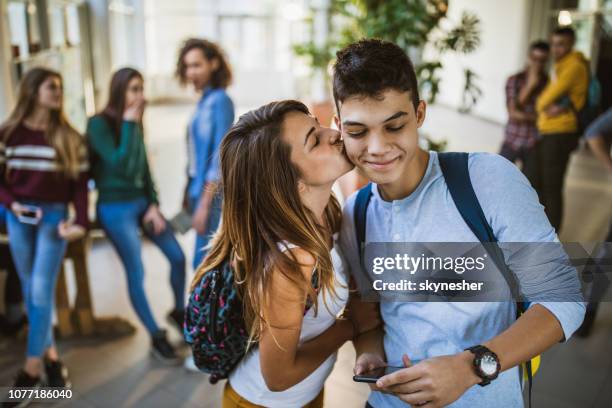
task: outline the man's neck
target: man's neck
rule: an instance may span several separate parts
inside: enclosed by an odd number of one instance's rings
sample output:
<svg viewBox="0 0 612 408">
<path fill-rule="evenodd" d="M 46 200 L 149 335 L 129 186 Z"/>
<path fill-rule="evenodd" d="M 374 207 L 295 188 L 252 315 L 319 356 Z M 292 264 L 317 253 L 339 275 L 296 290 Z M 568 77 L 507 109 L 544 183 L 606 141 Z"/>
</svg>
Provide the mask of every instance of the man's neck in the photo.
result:
<svg viewBox="0 0 612 408">
<path fill-rule="evenodd" d="M 571 50 L 554 62 L 557 64 L 561 63 L 563 61 L 570 55 L 574 52 L 574 49 L 571 49 Z"/>
<path fill-rule="evenodd" d="M 429 158 L 429 153 L 419 148 L 418 148 L 413 158 L 406 165 L 401 177 L 396 181 L 382 185 L 378 185 L 380 196 L 386 201 L 400 200 L 407 197 L 415 191 L 423 178 L 427 169 Z"/>
</svg>

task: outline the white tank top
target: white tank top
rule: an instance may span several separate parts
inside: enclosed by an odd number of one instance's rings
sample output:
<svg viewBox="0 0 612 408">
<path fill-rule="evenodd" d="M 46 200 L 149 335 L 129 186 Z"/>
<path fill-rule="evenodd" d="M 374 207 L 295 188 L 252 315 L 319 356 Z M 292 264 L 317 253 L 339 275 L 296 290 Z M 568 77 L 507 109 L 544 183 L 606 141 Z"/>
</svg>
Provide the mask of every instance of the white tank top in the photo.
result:
<svg viewBox="0 0 612 408">
<path fill-rule="evenodd" d="M 272 392 L 267 387 L 261 372 L 259 350 L 255 348 L 249 352 L 229 376 L 229 381 L 232 387 L 238 394 L 252 403 L 272 408 L 281 407 L 302 407 L 314 399 L 320 392 L 336 361 L 336 352 L 331 355 L 314 371 L 307 377 L 299 383 L 282 392 Z M 338 246 L 334 243 L 331 254 L 334 271 L 336 297 L 325 290 L 327 306 L 324 302 L 322 290 L 318 296 L 318 315 L 314 316 L 314 308 L 310 308 L 304 316 L 300 335 L 299 344 L 303 343 L 319 335 L 333 325 L 336 319 L 346 304 L 348 297 L 348 272 Z M 297 246 L 284 242 L 277 245 L 282 252 Z"/>
</svg>

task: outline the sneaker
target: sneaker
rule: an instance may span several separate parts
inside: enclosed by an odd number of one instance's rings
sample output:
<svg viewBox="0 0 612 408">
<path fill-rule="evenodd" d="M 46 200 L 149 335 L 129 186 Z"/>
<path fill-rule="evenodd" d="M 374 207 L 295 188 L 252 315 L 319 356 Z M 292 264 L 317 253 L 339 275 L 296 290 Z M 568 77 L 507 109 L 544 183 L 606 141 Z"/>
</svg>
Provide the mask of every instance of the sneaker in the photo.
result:
<svg viewBox="0 0 612 408">
<path fill-rule="evenodd" d="M 71 383 L 68 374 L 68 370 L 61 361 L 57 361 L 45 360 L 45 371 L 47 378 L 47 383 L 48 387 L 62 387 L 71 388 Z"/>
<path fill-rule="evenodd" d="M 184 309 L 182 310 L 174 309 L 168 313 L 167 318 L 168 322 L 169 322 L 177 328 L 181 335 L 183 335 L 183 327 L 185 314 L 185 310 Z"/>
<path fill-rule="evenodd" d="M 152 336 L 152 347 L 151 351 L 152 355 L 160 361 L 166 364 L 176 365 L 181 363 L 181 359 L 177 354 L 173 346 L 169 343 L 167 339 L 165 330 L 161 330 Z"/>
<path fill-rule="evenodd" d="M 12 388 L 24 388 L 37 389 L 41 387 L 41 381 L 40 377 L 32 377 L 23 370 L 20 370 L 18 373 Z M 18 401 L 3 402 L 2 407 L 4 408 L 21 408 L 25 407 L 30 404 L 31 400 L 30 398 Z"/>
</svg>

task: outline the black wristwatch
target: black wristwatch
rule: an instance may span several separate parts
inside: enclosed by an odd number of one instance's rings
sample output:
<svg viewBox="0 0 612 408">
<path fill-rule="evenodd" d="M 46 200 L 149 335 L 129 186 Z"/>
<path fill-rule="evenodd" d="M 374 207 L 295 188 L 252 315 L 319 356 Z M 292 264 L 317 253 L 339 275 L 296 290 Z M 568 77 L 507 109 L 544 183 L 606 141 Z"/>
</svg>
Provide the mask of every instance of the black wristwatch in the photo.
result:
<svg viewBox="0 0 612 408">
<path fill-rule="evenodd" d="M 475 372 L 482 380 L 479 384 L 481 386 L 489 385 L 492 380 L 496 379 L 500 371 L 501 367 L 498 356 L 488 348 L 482 345 L 477 345 L 466 349 L 474 354 L 473 365 Z"/>
</svg>

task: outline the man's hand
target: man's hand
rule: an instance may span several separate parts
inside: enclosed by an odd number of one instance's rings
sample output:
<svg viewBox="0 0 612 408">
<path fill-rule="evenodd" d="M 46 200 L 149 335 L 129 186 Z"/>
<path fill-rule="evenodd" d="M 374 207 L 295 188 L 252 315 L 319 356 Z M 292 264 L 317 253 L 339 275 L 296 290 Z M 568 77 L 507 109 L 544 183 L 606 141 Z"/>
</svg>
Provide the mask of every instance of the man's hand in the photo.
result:
<svg viewBox="0 0 612 408">
<path fill-rule="evenodd" d="M 354 371 L 354 375 L 361 375 L 365 373 L 387 365 L 383 358 L 376 354 L 372 353 L 362 353 L 356 360 Z M 374 383 L 368 383 L 370 389 L 374 391 L 381 391 Z"/>
<path fill-rule="evenodd" d="M 197 208 L 192 218 L 192 225 L 196 232 L 200 235 L 204 234 L 207 226 L 209 211 L 209 206 L 200 204 Z"/>
<path fill-rule="evenodd" d="M 535 88 L 539 83 L 541 74 L 538 67 L 536 66 L 530 66 L 527 70 L 527 75 L 526 86 L 531 90 Z"/>
<path fill-rule="evenodd" d="M 166 221 L 160 211 L 156 204 L 151 204 L 143 217 L 142 222 L 145 225 L 152 225 L 152 230 L 153 234 L 157 236 L 165 230 L 166 226 Z"/>
<path fill-rule="evenodd" d="M 482 381 L 472 369 L 473 354 L 467 351 L 453 355 L 436 357 L 422 361 L 414 366 L 410 366 L 410 361 L 405 354 L 402 359 L 406 368 L 382 377 L 377 381 L 376 385 L 381 391 L 392 393 L 405 402 L 412 405 L 429 408 L 446 406 L 460 398 L 468 388 Z"/>
<path fill-rule="evenodd" d="M 547 116 L 552 117 L 554 117 L 566 112 L 567 112 L 568 108 L 559 105 L 553 104 L 546 108 L 545 112 Z"/>
</svg>

